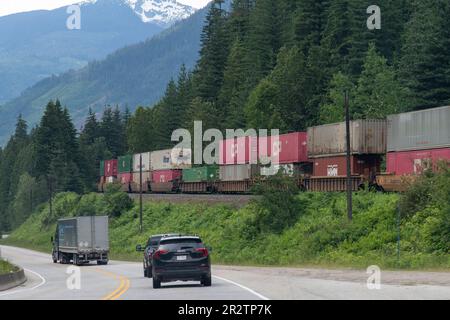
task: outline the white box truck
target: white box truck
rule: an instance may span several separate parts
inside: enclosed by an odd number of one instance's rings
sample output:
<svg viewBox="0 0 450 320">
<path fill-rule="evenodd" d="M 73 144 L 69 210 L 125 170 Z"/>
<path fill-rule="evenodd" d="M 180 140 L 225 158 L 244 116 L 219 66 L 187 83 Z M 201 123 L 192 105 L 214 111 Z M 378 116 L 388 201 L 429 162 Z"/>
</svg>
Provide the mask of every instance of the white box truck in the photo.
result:
<svg viewBox="0 0 450 320">
<path fill-rule="evenodd" d="M 109 229 L 107 216 L 86 216 L 84 217 L 78 217 L 62 219 L 58 220 L 55 236 L 51 238 L 53 246 L 52 258 L 54 263 L 68 264 L 81 265 L 95 260 L 99 265 L 106 265 L 109 260 Z"/>
</svg>

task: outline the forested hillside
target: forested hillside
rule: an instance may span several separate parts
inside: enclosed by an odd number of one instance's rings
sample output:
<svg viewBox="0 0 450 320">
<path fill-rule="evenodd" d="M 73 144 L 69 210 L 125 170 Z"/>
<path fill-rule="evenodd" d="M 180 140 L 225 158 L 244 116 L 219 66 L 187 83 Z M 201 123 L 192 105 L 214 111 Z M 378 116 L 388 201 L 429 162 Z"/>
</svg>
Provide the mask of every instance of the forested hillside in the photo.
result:
<svg viewBox="0 0 450 320">
<path fill-rule="evenodd" d="M 447 26 L 450 9 L 450 2 L 441 0 L 403 1 L 377 0 L 381 10 L 381 30 L 369 30 L 367 9 L 374 1 L 356 0 L 257 0 L 235 0 L 230 15 L 221 6 L 222 1 L 216 1 L 207 18 L 208 22 L 203 31 L 201 57 L 195 69 L 186 75 L 183 71 L 177 82 L 171 82 L 167 88 L 165 97 L 153 108 L 139 109 L 132 118 L 128 138 L 130 151 L 140 151 L 170 146 L 170 132 L 179 127 L 191 128 L 194 120 L 203 120 L 205 127 L 224 128 L 278 128 L 285 132 L 291 130 L 303 130 L 312 125 L 343 120 L 343 94 L 347 89 L 350 93 L 351 114 L 355 118 L 383 118 L 388 114 L 450 104 L 450 30 Z"/>
<path fill-rule="evenodd" d="M 20 113 L 32 125 L 37 124 L 49 100 L 60 99 L 68 108 L 78 129 L 90 108 L 97 113 L 101 113 L 104 106 L 109 104 L 114 105 L 128 106 L 132 109 L 139 104 L 153 104 L 159 100 L 164 93 L 165 87 L 172 77 L 176 76 L 182 64 L 186 64 L 190 69 L 194 66 L 197 59 L 200 45 L 200 35 L 204 22 L 206 8 L 202 9 L 165 31 L 143 42 L 123 48 L 109 55 L 106 59 L 93 61 L 82 69 L 68 71 L 58 76 L 49 77 L 37 83 L 25 91 L 19 96 L 0 107 L 0 145 L 4 145 L 13 130 L 15 121 Z M 134 29 L 131 23 L 129 28 Z"/>
<path fill-rule="evenodd" d="M 177 78 L 170 82 L 161 101 L 155 105 L 139 107 L 134 114 L 108 108 L 100 121 L 91 112 L 79 137 L 70 119 L 69 112 L 58 103 L 49 103 L 39 126 L 27 133 L 25 121 L 19 119 L 16 132 L 0 155 L 0 230 L 18 226 L 30 212 L 30 205 L 41 203 L 53 192 L 62 191 L 84 192 L 94 189 L 99 160 L 130 152 L 149 151 L 171 146 L 170 138 L 173 130 L 179 128 L 192 128 L 193 120 L 202 120 L 204 128 L 277 128 L 284 132 L 292 130 L 303 130 L 312 125 L 343 120 L 343 92 L 349 90 L 352 118 L 381 118 L 393 113 L 450 104 L 450 29 L 447 25 L 450 14 L 450 2 L 442 0 L 401 1 L 379 0 L 382 20 L 381 30 L 368 30 L 366 22 L 369 16 L 366 11 L 372 2 L 360 0 L 256 0 L 234 0 L 231 12 L 224 9 L 223 1 L 217 0 L 209 10 L 201 37 L 201 49 L 199 61 L 193 70 L 182 67 Z M 124 87 L 129 88 L 131 79 L 121 78 Z M 120 66 L 110 65 L 111 70 Z M 31 202 L 20 200 L 33 198 Z"/>
</svg>

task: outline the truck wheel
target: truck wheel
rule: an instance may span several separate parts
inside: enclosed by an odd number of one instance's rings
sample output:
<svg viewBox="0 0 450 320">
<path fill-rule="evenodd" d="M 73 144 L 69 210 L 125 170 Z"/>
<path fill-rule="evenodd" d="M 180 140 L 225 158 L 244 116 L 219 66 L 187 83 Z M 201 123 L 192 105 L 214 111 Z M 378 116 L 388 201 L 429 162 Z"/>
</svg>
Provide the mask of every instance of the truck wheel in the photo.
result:
<svg viewBox="0 0 450 320">
<path fill-rule="evenodd" d="M 154 277 L 153 278 L 153 288 L 156 289 L 162 288 L 161 287 L 161 282 L 158 278 Z"/>
<path fill-rule="evenodd" d="M 210 287 L 212 285 L 212 281 L 211 276 L 210 274 L 209 276 L 205 277 L 201 280 L 201 284 L 206 287 Z"/>
<path fill-rule="evenodd" d="M 145 278 L 148 278 L 148 269 L 145 265 L 145 263 L 143 263 L 143 267 L 144 275 Z"/>
</svg>

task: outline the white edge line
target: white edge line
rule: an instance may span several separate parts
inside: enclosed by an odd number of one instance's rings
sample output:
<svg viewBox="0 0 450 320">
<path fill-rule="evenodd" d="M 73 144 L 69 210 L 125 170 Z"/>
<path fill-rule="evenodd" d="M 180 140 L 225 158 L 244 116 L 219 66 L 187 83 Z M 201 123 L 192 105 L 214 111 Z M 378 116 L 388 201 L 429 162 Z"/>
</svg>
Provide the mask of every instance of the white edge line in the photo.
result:
<svg viewBox="0 0 450 320">
<path fill-rule="evenodd" d="M 10 291 L 11 292 L 0 293 L 0 297 L 25 292 L 34 290 L 46 284 L 46 279 L 38 273 L 28 269 L 24 268 L 24 271 L 28 272 L 33 274 L 41 279 L 41 283 L 40 283 L 33 287 L 20 290 Z"/>
<path fill-rule="evenodd" d="M 249 288 L 238 283 L 221 277 L 215 276 L 212 277 L 229 283 L 230 283 L 243 289 L 255 295 L 261 299 L 264 300 L 270 300 L 270 299 Z"/>
</svg>

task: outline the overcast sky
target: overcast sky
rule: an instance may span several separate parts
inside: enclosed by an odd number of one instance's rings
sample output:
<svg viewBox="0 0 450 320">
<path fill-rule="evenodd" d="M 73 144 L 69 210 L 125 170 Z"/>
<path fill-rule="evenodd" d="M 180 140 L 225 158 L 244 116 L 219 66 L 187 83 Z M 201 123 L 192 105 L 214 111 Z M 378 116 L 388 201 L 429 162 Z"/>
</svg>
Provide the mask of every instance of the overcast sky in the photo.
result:
<svg viewBox="0 0 450 320">
<path fill-rule="evenodd" d="M 80 2 L 80 0 L 0 0 L 0 16 L 2 16 L 14 13 L 26 11 L 31 11 L 41 9 L 53 9 L 74 3 Z M 178 2 L 190 5 L 197 8 L 200 8 L 206 5 L 210 0 L 178 0 Z"/>
</svg>

